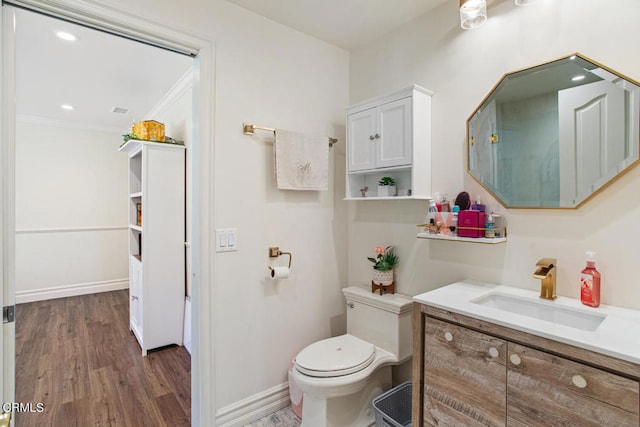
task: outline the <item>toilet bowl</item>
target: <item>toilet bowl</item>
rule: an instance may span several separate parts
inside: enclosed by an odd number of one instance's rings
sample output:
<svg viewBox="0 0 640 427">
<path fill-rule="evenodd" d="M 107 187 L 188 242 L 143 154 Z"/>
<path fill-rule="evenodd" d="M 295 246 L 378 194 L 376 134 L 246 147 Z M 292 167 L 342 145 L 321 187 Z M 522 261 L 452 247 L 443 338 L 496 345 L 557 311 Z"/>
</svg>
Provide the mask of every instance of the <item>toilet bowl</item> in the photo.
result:
<svg viewBox="0 0 640 427">
<path fill-rule="evenodd" d="M 391 366 L 405 362 L 412 357 L 412 301 L 410 297 L 398 294 L 378 295 L 363 287 L 351 287 L 343 289 L 347 305 L 347 334 L 322 340 L 311 344 L 297 354 L 293 379 L 304 394 L 302 420 L 302 427 L 351 427 L 370 426 L 375 423 L 375 416 L 371 401 L 391 387 Z"/>
</svg>

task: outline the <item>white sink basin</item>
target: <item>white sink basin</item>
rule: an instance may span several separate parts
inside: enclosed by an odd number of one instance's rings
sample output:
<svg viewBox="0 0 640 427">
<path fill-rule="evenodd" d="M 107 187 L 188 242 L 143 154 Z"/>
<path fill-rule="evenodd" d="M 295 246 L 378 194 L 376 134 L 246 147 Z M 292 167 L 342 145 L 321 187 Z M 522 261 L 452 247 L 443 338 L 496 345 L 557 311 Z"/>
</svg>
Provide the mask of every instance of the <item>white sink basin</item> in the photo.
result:
<svg viewBox="0 0 640 427">
<path fill-rule="evenodd" d="M 589 313 L 563 306 L 555 305 L 552 301 L 528 299 L 495 292 L 481 297 L 470 302 L 487 307 L 493 308 L 504 311 L 574 328 L 586 331 L 595 331 L 607 316 L 602 314 Z"/>
</svg>

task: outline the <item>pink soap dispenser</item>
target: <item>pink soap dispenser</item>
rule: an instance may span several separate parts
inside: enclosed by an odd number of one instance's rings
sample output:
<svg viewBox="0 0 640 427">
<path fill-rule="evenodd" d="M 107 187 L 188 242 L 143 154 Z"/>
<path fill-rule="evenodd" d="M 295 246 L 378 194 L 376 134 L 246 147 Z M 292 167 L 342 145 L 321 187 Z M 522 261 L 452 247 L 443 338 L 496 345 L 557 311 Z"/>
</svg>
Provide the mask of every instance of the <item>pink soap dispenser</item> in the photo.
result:
<svg viewBox="0 0 640 427">
<path fill-rule="evenodd" d="M 595 252 L 588 251 L 590 252 L 586 252 L 587 258 L 587 265 L 581 272 L 581 279 L 580 277 L 581 284 L 580 299 L 583 304 L 593 307 L 598 307 L 600 304 L 600 280 L 601 276 L 595 267 Z"/>
</svg>

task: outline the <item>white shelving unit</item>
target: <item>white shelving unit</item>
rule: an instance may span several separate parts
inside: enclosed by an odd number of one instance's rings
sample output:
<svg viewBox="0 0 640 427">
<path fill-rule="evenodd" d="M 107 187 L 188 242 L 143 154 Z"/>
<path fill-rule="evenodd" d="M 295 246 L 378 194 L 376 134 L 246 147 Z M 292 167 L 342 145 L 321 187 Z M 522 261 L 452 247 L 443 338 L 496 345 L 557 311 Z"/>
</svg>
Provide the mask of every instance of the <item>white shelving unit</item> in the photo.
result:
<svg viewBox="0 0 640 427">
<path fill-rule="evenodd" d="M 417 85 L 413 85 L 394 93 L 352 105 L 347 110 L 346 200 L 392 200 L 429 199 L 431 191 L 431 98 L 432 92 Z M 397 196 L 377 197 L 377 182 L 384 176 L 392 177 L 396 181 Z M 360 189 L 368 187 L 367 197 L 362 197 Z"/>
<path fill-rule="evenodd" d="M 417 238 L 426 239 L 446 241 L 464 242 L 486 244 L 498 244 L 507 242 L 507 237 L 495 238 L 475 238 L 465 237 L 453 236 L 438 234 L 433 234 L 426 232 L 417 232 Z"/>
<path fill-rule="evenodd" d="M 136 337 L 144 355 L 151 349 L 173 344 L 182 345 L 183 333 L 185 278 L 185 146 L 136 140 L 130 140 L 118 150 L 129 155 L 129 262 L 130 328 Z M 141 204 L 141 221 L 138 220 L 138 208 Z"/>
</svg>

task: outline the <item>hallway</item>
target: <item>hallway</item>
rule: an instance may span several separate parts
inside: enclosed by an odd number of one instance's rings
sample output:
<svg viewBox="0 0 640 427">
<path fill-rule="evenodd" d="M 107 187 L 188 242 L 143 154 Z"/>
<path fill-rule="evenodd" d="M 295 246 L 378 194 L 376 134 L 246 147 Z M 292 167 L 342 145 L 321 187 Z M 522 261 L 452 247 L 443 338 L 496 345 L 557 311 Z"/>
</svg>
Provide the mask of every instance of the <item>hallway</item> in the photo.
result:
<svg viewBox="0 0 640 427">
<path fill-rule="evenodd" d="M 191 359 L 184 347 L 169 347 L 149 353 L 147 357 L 142 357 L 139 345 L 128 327 L 129 317 L 128 290 L 116 291 L 21 304 L 16 306 L 16 401 L 21 403 L 44 404 L 44 412 L 22 413 L 16 414 L 16 426 L 20 427 L 49 425 L 68 426 L 190 426 L 191 396 L 190 387 Z"/>
</svg>

